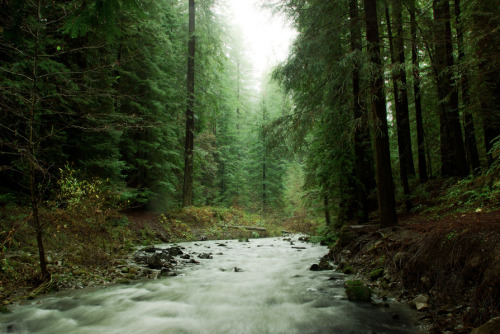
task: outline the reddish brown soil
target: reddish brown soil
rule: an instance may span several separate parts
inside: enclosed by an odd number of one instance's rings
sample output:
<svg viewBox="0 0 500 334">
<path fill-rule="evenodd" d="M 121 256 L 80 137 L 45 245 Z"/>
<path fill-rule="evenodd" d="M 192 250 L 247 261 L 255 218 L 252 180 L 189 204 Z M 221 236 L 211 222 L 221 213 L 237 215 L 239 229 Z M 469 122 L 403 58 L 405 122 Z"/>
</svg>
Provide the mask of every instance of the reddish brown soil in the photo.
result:
<svg viewBox="0 0 500 334">
<path fill-rule="evenodd" d="M 401 216 L 399 226 L 379 231 L 375 226 L 350 229 L 349 244 L 342 248 L 336 247 L 336 259 L 346 261 L 361 273 L 367 275 L 371 271 L 383 266 L 387 275 L 384 279 L 374 282 L 375 286 L 386 288 L 389 284 L 398 298 L 409 300 L 418 294 L 424 293 L 430 296 L 429 309 L 422 311 L 422 319 L 426 319 L 432 328 L 430 333 L 441 333 L 448 331 L 455 333 L 468 333 L 491 318 L 500 315 L 500 211 L 477 212 L 458 214 L 449 214 L 439 219 L 423 215 L 411 215 Z M 399 262 L 394 260 L 397 253 L 400 258 Z M 353 240 L 352 232 L 357 235 Z"/>
</svg>

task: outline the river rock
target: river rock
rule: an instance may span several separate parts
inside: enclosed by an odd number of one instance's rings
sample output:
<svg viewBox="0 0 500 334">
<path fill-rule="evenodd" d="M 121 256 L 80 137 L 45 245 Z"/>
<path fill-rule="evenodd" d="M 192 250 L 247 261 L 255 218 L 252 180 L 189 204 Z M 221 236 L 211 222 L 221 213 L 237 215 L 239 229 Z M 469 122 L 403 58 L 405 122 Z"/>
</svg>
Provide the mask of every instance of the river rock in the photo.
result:
<svg viewBox="0 0 500 334">
<path fill-rule="evenodd" d="M 415 307 L 418 311 L 422 311 L 428 309 L 429 307 L 430 306 L 426 303 L 417 303 L 416 302 Z"/>
<path fill-rule="evenodd" d="M 171 247 L 165 250 L 169 255 L 174 256 L 182 255 L 183 254 L 183 250 L 182 252 L 181 247 Z"/>
<path fill-rule="evenodd" d="M 155 255 L 162 260 L 167 261 L 172 261 L 173 259 L 173 257 L 168 253 L 162 252 L 160 253 L 156 253 Z"/>
<path fill-rule="evenodd" d="M 326 270 L 333 270 L 333 266 L 331 265 L 330 265 L 329 261 L 324 258 L 322 258 L 319 263 L 319 267 L 321 271 Z"/>
<path fill-rule="evenodd" d="M 418 294 L 414 299 L 409 302 L 409 304 L 411 307 L 416 309 L 419 310 L 426 308 L 428 308 L 428 306 L 427 304 L 429 300 L 429 296 L 425 294 Z"/>
<path fill-rule="evenodd" d="M 344 285 L 345 291 L 348 298 L 351 301 L 367 302 L 371 301 L 371 289 L 362 282 L 360 281 L 346 281 Z"/>
<path fill-rule="evenodd" d="M 473 334 L 496 334 L 500 333 L 500 317 L 495 317 L 497 318 L 493 318 L 490 320 L 485 324 L 475 329 L 470 333 Z"/>
<path fill-rule="evenodd" d="M 310 270 L 313 271 L 320 271 L 320 268 L 318 264 L 313 264 L 312 266 L 311 264 Z"/>
<path fill-rule="evenodd" d="M 163 264 L 160 258 L 155 255 L 157 254 L 154 254 L 147 259 L 147 263 L 148 267 L 152 269 L 156 269 L 161 268 Z"/>
<path fill-rule="evenodd" d="M 209 253 L 201 253 L 203 254 L 199 254 L 198 257 L 202 259 L 211 259 L 213 258 L 211 254 Z"/>
<path fill-rule="evenodd" d="M 148 246 L 146 247 L 145 247 L 141 249 L 140 250 L 140 251 L 148 253 L 154 253 L 158 250 L 162 250 L 160 249 L 155 248 L 157 247 L 152 246 Z"/>
<path fill-rule="evenodd" d="M 135 262 L 145 264 L 150 256 L 150 255 L 147 254 L 141 251 L 139 251 L 135 253 L 133 257 Z"/>
<path fill-rule="evenodd" d="M 372 281 L 376 280 L 384 275 L 384 270 L 383 268 L 379 268 L 379 269 L 374 270 L 369 273 L 369 276 Z"/>
<path fill-rule="evenodd" d="M 238 267 L 234 267 L 234 272 L 243 272 L 243 269 Z"/>
<path fill-rule="evenodd" d="M 181 255 L 181 258 L 184 259 L 190 259 L 190 255 L 186 253 L 186 254 Z"/>
</svg>

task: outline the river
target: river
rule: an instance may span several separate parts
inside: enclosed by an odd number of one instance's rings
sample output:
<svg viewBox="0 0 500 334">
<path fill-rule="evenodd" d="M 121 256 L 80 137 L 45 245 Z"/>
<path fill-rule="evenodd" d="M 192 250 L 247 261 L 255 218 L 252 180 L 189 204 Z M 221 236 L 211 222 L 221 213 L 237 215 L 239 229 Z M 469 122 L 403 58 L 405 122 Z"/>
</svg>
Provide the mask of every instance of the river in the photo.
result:
<svg viewBox="0 0 500 334">
<path fill-rule="evenodd" d="M 211 253 L 214 259 L 196 259 L 200 264 L 184 264 L 179 269 L 180 276 L 162 278 L 109 287 L 66 291 L 34 300 L 29 304 L 11 307 L 13 313 L 0 316 L 0 333 L 86 334 L 107 333 L 125 334 L 224 333 L 246 334 L 285 333 L 328 333 L 347 334 L 418 333 L 418 329 L 412 326 L 414 313 L 404 304 L 392 302 L 389 307 L 375 306 L 369 303 L 354 303 L 346 299 L 343 287 L 344 275 L 332 271 L 310 272 L 309 267 L 328 251 L 325 247 L 295 241 L 295 246 L 282 238 L 252 239 L 248 242 L 228 241 L 208 241 L 177 244 L 190 254 Z"/>
</svg>

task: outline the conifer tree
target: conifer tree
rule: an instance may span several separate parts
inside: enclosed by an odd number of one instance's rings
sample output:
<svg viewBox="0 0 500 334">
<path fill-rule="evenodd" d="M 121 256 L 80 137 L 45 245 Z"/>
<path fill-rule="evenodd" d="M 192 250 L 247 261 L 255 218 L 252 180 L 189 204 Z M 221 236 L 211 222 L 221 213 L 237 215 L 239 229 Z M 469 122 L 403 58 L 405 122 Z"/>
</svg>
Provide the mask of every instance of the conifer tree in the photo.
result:
<svg viewBox="0 0 500 334">
<path fill-rule="evenodd" d="M 189 0 L 189 31 L 188 54 L 187 79 L 187 98 L 186 121 L 185 150 L 184 155 L 185 159 L 184 168 L 184 174 L 183 195 L 182 206 L 185 207 L 192 205 L 193 199 L 193 161 L 194 129 L 194 123 L 195 73 L 194 64 L 195 66 L 195 47 L 196 43 L 195 28 L 195 4 L 194 0 Z"/>
<path fill-rule="evenodd" d="M 378 28 L 377 5 L 376 0 L 364 0 L 366 29 L 366 37 L 368 44 L 368 51 L 371 63 L 374 68 L 374 75 L 371 80 L 372 94 L 373 98 L 371 107 L 374 119 L 376 169 L 377 183 L 377 188 L 381 226 L 385 227 L 397 224 L 397 219 L 395 207 L 394 189 L 392 175 L 392 170 L 390 160 L 389 142 L 387 124 L 386 101 L 382 71 L 381 66 L 380 48 Z"/>
</svg>

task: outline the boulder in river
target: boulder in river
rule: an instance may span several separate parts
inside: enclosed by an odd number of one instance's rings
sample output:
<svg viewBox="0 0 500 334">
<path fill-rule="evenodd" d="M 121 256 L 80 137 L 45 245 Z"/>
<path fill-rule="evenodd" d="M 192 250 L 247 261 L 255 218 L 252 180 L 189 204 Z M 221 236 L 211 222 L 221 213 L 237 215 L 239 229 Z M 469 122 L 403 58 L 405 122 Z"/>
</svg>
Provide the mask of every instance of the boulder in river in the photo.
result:
<svg viewBox="0 0 500 334">
<path fill-rule="evenodd" d="M 313 271 L 320 271 L 329 270 L 333 270 L 333 266 L 329 264 L 329 263 L 326 259 L 322 258 L 319 263 L 320 264 L 315 264 L 311 265 L 310 270 Z"/>
<path fill-rule="evenodd" d="M 169 255 L 174 256 L 182 255 L 183 254 L 183 250 L 182 252 L 181 247 L 176 246 L 165 249 L 164 251 L 168 253 Z"/>
<path fill-rule="evenodd" d="M 201 253 L 203 254 L 199 254 L 198 257 L 202 259 L 211 259 L 213 258 L 211 254 L 209 253 Z"/>
<path fill-rule="evenodd" d="M 319 265 L 320 270 L 333 270 L 333 267 L 325 257 L 324 257 L 320 260 Z"/>
<path fill-rule="evenodd" d="M 344 285 L 345 291 L 348 298 L 351 301 L 367 302 L 371 301 L 371 289 L 365 284 L 362 281 L 354 280 L 352 281 L 346 281 Z"/>
<path fill-rule="evenodd" d="M 148 267 L 152 269 L 159 269 L 163 267 L 164 263 L 160 256 L 155 253 L 156 254 L 154 254 L 148 258 L 147 263 Z"/>
<path fill-rule="evenodd" d="M 311 264 L 310 270 L 313 271 L 320 271 L 320 268 L 318 264 L 313 264 L 312 266 Z"/>
</svg>

